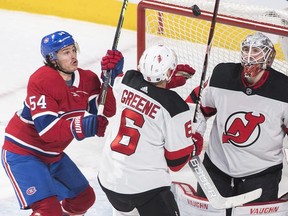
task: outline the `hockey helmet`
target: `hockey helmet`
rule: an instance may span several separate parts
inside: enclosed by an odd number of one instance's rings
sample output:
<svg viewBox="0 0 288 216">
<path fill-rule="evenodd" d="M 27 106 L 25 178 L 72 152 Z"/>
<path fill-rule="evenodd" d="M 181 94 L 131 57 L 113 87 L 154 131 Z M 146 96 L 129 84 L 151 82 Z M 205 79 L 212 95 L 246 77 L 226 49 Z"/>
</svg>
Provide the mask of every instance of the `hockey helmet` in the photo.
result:
<svg viewBox="0 0 288 216">
<path fill-rule="evenodd" d="M 173 73 L 169 74 L 167 74 L 169 70 L 172 70 L 173 72 L 177 65 L 177 57 L 174 51 L 166 46 L 164 45 L 155 45 L 145 50 L 140 59 L 138 68 L 142 74 L 145 80 L 149 82 L 156 83 L 165 80 L 169 81 Z"/>
<path fill-rule="evenodd" d="M 42 40 L 41 43 L 41 53 L 43 57 L 46 61 L 47 58 L 49 58 L 49 61 L 53 61 L 57 59 L 57 57 L 56 53 L 61 49 L 70 45 L 75 44 L 75 42 L 72 36 L 68 33 L 64 31 L 57 31 L 53 33 L 45 36 Z"/>
<path fill-rule="evenodd" d="M 260 68 L 265 69 L 271 66 L 274 60 L 276 53 L 274 46 L 270 39 L 262 33 L 260 32 L 256 32 L 255 34 L 249 35 L 246 38 L 241 44 L 241 62 L 244 67 L 257 64 L 261 64 L 263 66 Z"/>
</svg>

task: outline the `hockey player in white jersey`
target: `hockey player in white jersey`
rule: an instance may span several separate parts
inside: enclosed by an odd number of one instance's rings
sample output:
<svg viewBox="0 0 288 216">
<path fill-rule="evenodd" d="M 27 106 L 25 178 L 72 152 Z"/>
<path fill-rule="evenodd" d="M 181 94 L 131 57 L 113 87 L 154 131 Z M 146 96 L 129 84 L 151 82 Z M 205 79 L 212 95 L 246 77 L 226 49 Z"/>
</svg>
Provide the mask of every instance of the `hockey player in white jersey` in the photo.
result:
<svg viewBox="0 0 288 216">
<path fill-rule="evenodd" d="M 260 187 L 263 191 L 261 197 L 252 203 L 261 202 L 276 201 L 278 198 L 279 183 L 281 179 L 283 164 L 283 140 L 288 131 L 288 77 L 285 75 L 271 68 L 276 52 L 272 43 L 269 38 L 260 32 L 256 32 L 255 34 L 247 36 L 241 45 L 241 63 L 221 63 L 214 68 L 212 75 L 202 93 L 201 102 L 201 110 L 206 117 L 215 115 L 215 117 L 210 135 L 208 148 L 205 154 L 203 162 L 212 179 L 222 196 L 228 197 L 240 194 L 256 189 Z M 187 101 L 192 101 L 195 96 L 195 91 L 193 91 Z M 198 184 L 198 195 L 205 196 Z"/>
<path fill-rule="evenodd" d="M 129 70 L 121 77 L 116 77 L 113 88 L 116 100 L 117 110 L 113 125 L 107 138 L 102 157 L 101 167 L 98 176 L 99 182 L 109 201 L 118 212 L 129 212 L 136 208 L 141 216 L 179 216 L 178 206 L 170 189 L 171 181 L 169 170 L 178 171 L 186 164 L 193 155 L 199 155 L 202 149 L 203 139 L 200 134 L 196 135 L 197 140 L 192 140 L 191 116 L 193 113 L 183 99 L 174 91 L 167 89 L 167 85 L 171 79 L 174 83 L 173 87 L 176 87 L 178 76 L 179 68 L 192 76 L 195 71 L 188 65 L 177 65 L 177 58 L 174 51 L 166 46 L 157 45 L 147 49 L 143 54 L 139 63 L 139 70 Z M 101 65 L 107 69 L 114 69 L 104 60 Z M 183 84 L 180 80 L 179 85 Z"/>
</svg>

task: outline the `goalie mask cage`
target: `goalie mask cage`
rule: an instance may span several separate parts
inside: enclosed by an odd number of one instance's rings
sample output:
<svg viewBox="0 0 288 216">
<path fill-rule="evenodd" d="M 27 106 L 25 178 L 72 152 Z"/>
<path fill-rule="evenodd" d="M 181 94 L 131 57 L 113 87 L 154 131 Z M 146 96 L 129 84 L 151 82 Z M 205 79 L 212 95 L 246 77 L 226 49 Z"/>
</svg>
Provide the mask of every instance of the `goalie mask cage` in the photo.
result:
<svg viewBox="0 0 288 216">
<path fill-rule="evenodd" d="M 191 65 L 196 71 L 195 75 L 182 87 L 175 89 L 184 99 L 188 96 L 195 87 L 199 85 L 208 41 L 208 37 L 212 20 L 215 2 L 214 0 L 143 0 L 138 3 L 137 20 L 137 57 L 138 61 L 145 48 L 158 44 L 164 44 L 174 49 L 178 56 L 178 62 Z M 276 70 L 288 75 L 288 44 L 286 36 L 288 36 L 288 28 L 286 27 L 288 23 L 288 11 L 284 10 L 271 10 L 271 8 L 260 8 L 259 6 L 235 4 L 224 0 L 221 0 L 216 21 L 216 25 L 212 42 L 212 46 L 209 54 L 206 78 L 207 79 L 216 65 L 222 62 L 240 62 L 240 47 L 241 43 L 247 36 L 257 31 L 261 31 L 269 37 L 274 44 L 276 51 L 276 56 L 272 66 Z M 196 4 L 201 10 L 201 15 L 197 16 L 194 15 L 191 8 Z M 209 131 L 211 128 L 211 119 L 206 130 L 205 137 L 207 141 Z"/>
</svg>

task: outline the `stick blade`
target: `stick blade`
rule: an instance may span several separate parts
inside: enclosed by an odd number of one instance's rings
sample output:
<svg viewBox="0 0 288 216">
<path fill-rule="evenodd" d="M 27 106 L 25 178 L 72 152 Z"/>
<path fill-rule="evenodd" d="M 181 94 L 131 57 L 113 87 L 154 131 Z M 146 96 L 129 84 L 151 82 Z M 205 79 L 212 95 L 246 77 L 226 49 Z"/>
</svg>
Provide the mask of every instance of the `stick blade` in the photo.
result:
<svg viewBox="0 0 288 216">
<path fill-rule="evenodd" d="M 257 199 L 261 196 L 262 192 L 262 188 L 258 188 L 258 189 L 248 192 L 244 194 L 236 195 L 238 196 L 228 197 L 227 198 L 223 197 L 218 199 L 209 200 L 211 204 L 214 208 L 219 209 L 230 208 L 243 205 L 244 204 L 252 201 Z"/>
</svg>

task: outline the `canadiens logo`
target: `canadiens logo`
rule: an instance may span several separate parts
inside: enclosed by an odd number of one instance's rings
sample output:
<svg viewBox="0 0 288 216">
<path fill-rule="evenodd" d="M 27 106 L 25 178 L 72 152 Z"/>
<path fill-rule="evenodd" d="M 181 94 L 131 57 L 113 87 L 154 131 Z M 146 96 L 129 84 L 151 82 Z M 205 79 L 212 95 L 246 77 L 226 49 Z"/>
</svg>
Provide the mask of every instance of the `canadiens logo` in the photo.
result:
<svg viewBox="0 0 288 216">
<path fill-rule="evenodd" d="M 49 42 L 49 38 L 47 37 L 43 40 L 43 44 L 44 42 L 45 44 Z"/>
<path fill-rule="evenodd" d="M 256 142 L 260 135 L 261 129 L 260 125 L 265 121 L 265 118 L 263 114 L 254 114 L 251 112 L 236 112 L 238 113 L 233 113 L 227 120 L 224 127 L 224 132 L 222 136 L 222 143 L 229 143 L 234 145 L 238 147 L 246 147 L 251 145 Z"/>
<path fill-rule="evenodd" d="M 26 190 L 26 194 L 28 195 L 32 195 L 36 193 L 37 191 L 35 186 L 33 186 L 31 187 Z"/>
</svg>

